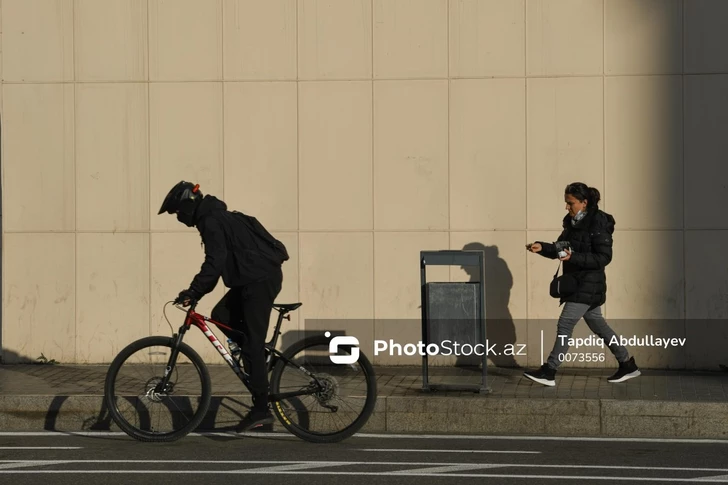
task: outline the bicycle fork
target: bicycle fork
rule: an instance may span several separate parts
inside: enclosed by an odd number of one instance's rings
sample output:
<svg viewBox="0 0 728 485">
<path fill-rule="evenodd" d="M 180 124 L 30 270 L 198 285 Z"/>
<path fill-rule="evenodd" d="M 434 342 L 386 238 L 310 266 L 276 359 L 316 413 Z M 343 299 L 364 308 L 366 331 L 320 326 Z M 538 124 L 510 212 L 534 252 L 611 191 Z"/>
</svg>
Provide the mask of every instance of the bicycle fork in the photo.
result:
<svg viewBox="0 0 728 485">
<path fill-rule="evenodd" d="M 179 353 L 179 349 L 182 343 L 183 337 L 187 330 L 187 325 L 182 325 L 177 334 L 173 335 L 174 342 L 171 349 L 171 353 L 165 368 L 164 374 L 161 380 L 154 389 L 155 394 L 163 393 L 168 391 L 170 377 L 175 366 Z"/>
</svg>

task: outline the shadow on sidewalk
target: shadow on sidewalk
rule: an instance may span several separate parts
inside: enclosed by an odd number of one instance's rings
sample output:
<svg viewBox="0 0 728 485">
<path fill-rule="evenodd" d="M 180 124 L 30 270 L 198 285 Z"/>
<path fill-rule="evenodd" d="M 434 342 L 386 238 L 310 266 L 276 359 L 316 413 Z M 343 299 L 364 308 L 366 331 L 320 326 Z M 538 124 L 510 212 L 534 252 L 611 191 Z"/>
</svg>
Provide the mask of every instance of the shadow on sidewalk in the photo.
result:
<svg viewBox="0 0 728 485">
<path fill-rule="evenodd" d="M 250 408 L 250 404 L 229 396 L 212 396 L 210 407 L 203 420 L 197 428 L 197 431 L 217 432 L 221 433 L 235 431 L 235 427 Z M 84 431 L 120 431 L 114 423 L 105 401 L 102 400 L 101 407 L 97 413 L 83 420 L 81 428 Z M 71 396 L 56 396 L 52 401 L 46 415 L 43 430 L 48 431 L 63 431 L 63 426 L 59 424 L 59 416 L 63 411 L 63 406 Z M 184 425 L 180 420 L 184 419 L 180 412 L 192 414 L 193 410 L 190 399 L 186 397 L 175 398 L 174 403 L 166 401 L 165 406 L 174 420 L 174 428 Z M 149 428 L 153 418 L 145 407 L 136 406 L 138 424 L 144 428 Z M 273 427 L 269 425 L 259 429 L 262 431 L 271 431 Z M 223 419 L 217 418 L 220 414 L 224 414 Z M 210 436 L 211 439 L 226 438 Z"/>
</svg>

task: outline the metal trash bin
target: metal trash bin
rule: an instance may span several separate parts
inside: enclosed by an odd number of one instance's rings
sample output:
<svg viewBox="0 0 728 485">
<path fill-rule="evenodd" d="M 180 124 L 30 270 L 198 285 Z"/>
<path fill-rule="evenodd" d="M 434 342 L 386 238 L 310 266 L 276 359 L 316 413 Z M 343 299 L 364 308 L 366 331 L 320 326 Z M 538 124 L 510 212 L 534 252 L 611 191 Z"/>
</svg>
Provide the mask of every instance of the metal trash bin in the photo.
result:
<svg viewBox="0 0 728 485">
<path fill-rule="evenodd" d="M 482 349 L 486 349 L 484 252 L 479 250 L 442 250 L 438 251 L 420 251 L 422 336 L 424 349 L 432 342 L 439 345 L 446 340 L 474 346 L 481 344 Z M 480 276 L 479 282 L 427 282 L 426 267 L 431 265 L 470 266 L 478 267 Z M 423 392 L 437 389 L 448 390 L 464 390 L 485 393 L 491 392 L 487 385 L 487 357 L 484 352 L 481 358 L 481 383 L 477 385 L 449 384 L 434 384 L 429 382 L 428 353 L 423 352 Z"/>
</svg>

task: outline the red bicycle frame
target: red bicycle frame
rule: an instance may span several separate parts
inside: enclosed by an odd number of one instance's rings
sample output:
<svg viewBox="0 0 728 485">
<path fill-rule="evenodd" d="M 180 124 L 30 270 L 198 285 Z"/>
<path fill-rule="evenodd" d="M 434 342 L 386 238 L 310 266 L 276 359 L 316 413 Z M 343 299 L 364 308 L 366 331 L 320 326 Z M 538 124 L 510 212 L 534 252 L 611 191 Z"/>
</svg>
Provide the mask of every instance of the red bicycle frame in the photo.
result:
<svg viewBox="0 0 728 485">
<path fill-rule="evenodd" d="M 180 334 L 179 341 L 181 341 L 181 335 L 193 325 L 200 329 L 224 359 L 241 379 L 247 378 L 248 374 L 242 368 L 234 359 L 207 324 L 209 322 L 221 328 L 227 329 L 237 333 L 241 332 L 221 323 L 215 321 L 210 318 L 196 312 L 193 306 L 187 314 L 184 324 L 180 329 Z"/>
<path fill-rule="evenodd" d="M 170 376 L 178 357 L 184 334 L 193 326 L 201 330 L 218 352 L 233 370 L 248 390 L 252 392 L 249 383 L 249 375 L 243 368 L 230 354 L 207 324 L 208 322 L 236 333 L 243 334 L 241 332 L 194 311 L 197 303 L 193 303 L 187 311 L 185 320 L 178 333 L 173 335 L 174 344 L 163 377 L 155 388 L 155 392 L 161 393 L 167 389 Z M 310 384 L 301 390 L 287 392 L 269 393 L 269 402 L 278 403 L 283 400 L 300 396 L 311 395 L 321 392 L 325 389 L 321 381 L 310 371 L 301 365 L 295 364 L 282 353 L 275 349 L 275 345 L 280 334 L 280 327 L 284 318 L 291 320 L 287 314 L 289 310 L 282 307 L 283 309 L 276 308 L 279 312 L 274 334 L 269 342 L 265 343 L 265 348 L 268 352 L 267 361 L 267 372 L 270 372 L 280 359 L 284 362 L 291 365 L 310 379 Z M 336 411 L 337 407 L 329 405 L 324 406 Z M 279 403 L 277 408 L 283 413 Z"/>
<path fill-rule="evenodd" d="M 187 311 L 184 323 L 173 337 L 175 341 L 162 379 L 157 388 L 161 390 L 166 388 L 169 378 L 177 359 L 184 334 L 193 326 L 201 330 L 225 361 L 232 369 L 248 390 L 250 390 L 249 381 L 249 375 L 240 364 L 230 354 L 207 324 L 209 322 L 220 328 L 227 329 L 235 333 L 242 334 L 242 332 L 214 320 L 195 311 L 196 303 L 193 303 Z M 280 331 L 283 318 L 290 320 L 290 316 L 279 310 L 279 314 L 273 336 L 270 341 L 264 345 L 268 353 L 266 365 L 267 371 L 271 370 L 279 358 L 289 362 L 275 347 Z M 275 396 L 271 395 L 271 400 L 308 394 L 304 391 L 287 393 Z M 315 380 L 318 385 L 318 380 L 306 369 L 300 368 L 302 372 Z"/>
</svg>

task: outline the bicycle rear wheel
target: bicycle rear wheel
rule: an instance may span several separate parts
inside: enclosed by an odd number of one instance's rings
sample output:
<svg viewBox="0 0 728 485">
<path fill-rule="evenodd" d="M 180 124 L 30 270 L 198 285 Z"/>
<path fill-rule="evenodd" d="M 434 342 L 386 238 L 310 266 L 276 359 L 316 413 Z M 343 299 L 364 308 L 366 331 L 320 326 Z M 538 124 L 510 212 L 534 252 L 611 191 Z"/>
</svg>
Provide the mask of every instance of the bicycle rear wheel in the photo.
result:
<svg viewBox="0 0 728 485">
<path fill-rule="evenodd" d="M 200 356 L 185 343 L 181 343 L 178 356 L 167 389 L 158 392 L 155 388 L 161 381 L 174 345 L 174 338 L 153 335 L 131 343 L 118 354 L 109 367 L 105 383 L 105 403 L 114 422 L 128 435 L 140 441 L 166 442 L 180 439 L 198 427 L 208 411 L 211 399 L 211 382 L 208 370 Z"/>
<path fill-rule="evenodd" d="M 373 412 L 377 396 L 377 387 L 374 369 L 365 355 L 360 353 L 357 361 L 351 364 L 334 364 L 330 359 L 328 337 L 316 336 L 298 342 L 282 354 L 290 363 L 280 358 L 274 368 L 270 379 L 273 410 L 284 427 L 298 437 L 307 441 L 319 443 L 338 442 L 351 436 L 364 426 Z M 303 395 L 278 400 L 275 395 L 306 390 Z M 301 367 L 313 375 L 308 375 Z"/>
</svg>

